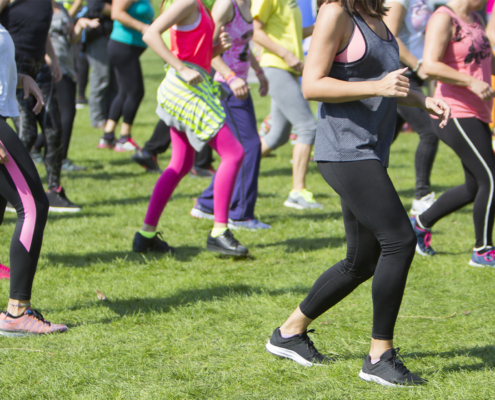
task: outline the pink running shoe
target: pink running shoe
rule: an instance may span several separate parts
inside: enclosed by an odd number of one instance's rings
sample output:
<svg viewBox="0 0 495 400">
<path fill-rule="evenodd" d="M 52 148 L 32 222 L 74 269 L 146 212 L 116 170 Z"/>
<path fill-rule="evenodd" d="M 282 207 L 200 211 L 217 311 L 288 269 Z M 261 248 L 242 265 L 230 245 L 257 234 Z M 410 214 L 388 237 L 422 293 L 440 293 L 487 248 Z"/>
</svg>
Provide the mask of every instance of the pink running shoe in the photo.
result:
<svg viewBox="0 0 495 400">
<path fill-rule="evenodd" d="M 137 143 L 132 139 L 132 137 L 127 138 L 129 139 L 120 139 L 115 146 L 115 151 L 120 152 L 124 152 L 135 151 L 140 148 L 139 147 Z"/>
<path fill-rule="evenodd" d="M 10 279 L 10 268 L 4 265 L 0 264 L 0 279 Z"/>
<path fill-rule="evenodd" d="M 64 332 L 68 330 L 67 326 L 59 324 L 54 324 L 44 319 L 40 312 L 30 308 L 29 307 L 22 316 L 18 318 L 12 318 L 3 313 L 0 314 L 0 335 L 8 337 L 19 337 L 31 335 L 39 335 L 51 333 Z"/>
</svg>

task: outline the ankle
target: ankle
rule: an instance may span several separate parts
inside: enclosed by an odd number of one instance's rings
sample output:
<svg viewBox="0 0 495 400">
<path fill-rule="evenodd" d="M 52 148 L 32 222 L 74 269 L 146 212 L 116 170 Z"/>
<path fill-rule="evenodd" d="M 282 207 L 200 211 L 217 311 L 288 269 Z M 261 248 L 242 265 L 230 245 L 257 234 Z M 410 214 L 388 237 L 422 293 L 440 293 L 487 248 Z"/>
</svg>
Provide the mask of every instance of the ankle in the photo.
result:
<svg viewBox="0 0 495 400">
<path fill-rule="evenodd" d="M 27 309 L 30 308 L 31 304 L 30 301 L 9 300 L 7 311 L 8 314 L 14 317 L 18 317 L 24 314 Z"/>
</svg>

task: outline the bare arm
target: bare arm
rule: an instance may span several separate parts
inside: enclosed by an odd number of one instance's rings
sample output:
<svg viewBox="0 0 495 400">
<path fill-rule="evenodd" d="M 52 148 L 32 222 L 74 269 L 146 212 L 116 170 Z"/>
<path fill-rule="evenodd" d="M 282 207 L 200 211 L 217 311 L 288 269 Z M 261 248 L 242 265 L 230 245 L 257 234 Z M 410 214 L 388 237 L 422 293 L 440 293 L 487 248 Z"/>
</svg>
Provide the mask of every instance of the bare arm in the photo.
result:
<svg viewBox="0 0 495 400">
<path fill-rule="evenodd" d="M 442 62 L 446 48 L 452 37 L 452 22 L 450 16 L 444 13 L 437 13 L 430 19 L 426 35 L 423 64 L 425 72 L 427 75 L 444 83 L 460 86 L 467 87 L 486 102 L 493 97 L 494 92 L 490 85 L 471 76 L 460 72 Z"/>
<path fill-rule="evenodd" d="M 313 34 L 314 29 L 314 25 L 311 25 L 311 26 L 303 28 L 303 39 L 305 39 L 309 37 Z"/>
<path fill-rule="evenodd" d="M 93 19 L 81 18 L 79 19 L 78 19 L 76 24 L 72 30 L 71 31 L 71 43 L 74 44 L 78 43 L 82 36 L 82 34 L 83 30 L 89 27 L 90 28 L 97 28 L 99 25 L 99 19 Z"/>
<path fill-rule="evenodd" d="M 74 18 L 81 8 L 83 0 L 74 0 L 74 1 L 68 12 L 71 18 Z"/>
<path fill-rule="evenodd" d="M 4 9 L 10 2 L 10 0 L 0 0 L 0 15 Z"/>
<path fill-rule="evenodd" d="M 328 77 L 332 65 L 337 52 L 345 47 L 352 33 L 352 21 L 350 17 L 338 3 L 329 3 L 321 7 L 316 23 L 303 77 L 303 94 L 306 99 L 332 103 L 339 103 L 359 100 L 375 96 L 398 97 L 406 97 L 409 90 L 408 79 L 401 75 L 406 69 L 396 71 L 389 74 L 380 81 L 349 82 Z"/>
<path fill-rule="evenodd" d="M 119 21 L 123 25 L 130 28 L 135 30 L 144 34 L 147 29 L 148 29 L 149 25 L 142 22 L 130 16 L 127 11 L 134 2 L 134 0 L 113 0 L 111 7 L 111 19 Z"/>
<path fill-rule="evenodd" d="M 48 58 L 47 62 L 49 65 L 51 69 L 53 78 L 54 78 L 55 82 L 59 82 L 62 78 L 62 72 L 61 72 L 59 64 L 58 59 L 55 52 L 49 35 L 48 34 L 46 41 L 46 55 Z"/>
<path fill-rule="evenodd" d="M 217 0 L 214 4 L 212 11 L 212 16 L 215 23 L 215 27 L 213 39 L 215 43 L 220 35 L 221 31 L 221 27 L 225 26 L 228 22 L 232 19 L 234 11 L 231 0 Z M 212 59 L 212 65 L 215 70 L 221 74 L 224 79 L 226 78 L 228 74 L 232 72 L 231 70 L 219 55 Z"/>
<path fill-rule="evenodd" d="M 105 3 L 103 9 L 102 8 L 101 13 L 103 16 L 107 16 L 111 17 L 112 9 L 112 5 L 108 3 Z"/>
</svg>

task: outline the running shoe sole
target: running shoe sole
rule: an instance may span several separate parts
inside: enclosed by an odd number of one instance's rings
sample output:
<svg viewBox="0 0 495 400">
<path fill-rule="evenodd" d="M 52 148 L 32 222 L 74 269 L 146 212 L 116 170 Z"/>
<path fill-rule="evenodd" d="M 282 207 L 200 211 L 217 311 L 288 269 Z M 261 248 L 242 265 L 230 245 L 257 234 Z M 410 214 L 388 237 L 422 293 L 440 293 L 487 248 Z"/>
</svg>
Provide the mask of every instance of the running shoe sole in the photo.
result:
<svg viewBox="0 0 495 400">
<path fill-rule="evenodd" d="M 358 377 L 365 381 L 377 383 L 384 386 L 399 387 L 405 387 L 408 385 L 399 385 L 391 383 L 377 376 L 365 373 L 361 370 Z"/>
<path fill-rule="evenodd" d="M 80 212 L 82 209 L 79 207 L 49 207 L 49 212 L 67 213 L 76 212 Z"/>
<path fill-rule="evenodd" d="M 212 214 L 207 213 L 197 208 L 193 208 L 190 213 L 191 216 L 195 218 L 200 219 L 214 220 L 214 215 Z"/>
<path fill-rule="evenodd" d="M 246 254 L 240 254 L 234 250 L 227 250 L 217 246 L 209 244 L 207 244 L 206 248 L 207 250 L 217 252 L 226 255 L 237 256 L 242 257 L 247 256 L 247 252 Z"/>
<path fill-rule="evenodd" d="M 416 251 L 419 255 L 428 257 L 432 257 L 433 255 L 423 252 L 420 248 L 418 244 L 416 246 Z"/>
<path fill-rule="evenodd" d="M 21 331 L 10 331 L 0 330 L 0 334 L 1 336 L 10 337 L 21 337 L 30 336 L 47 335 L 45 334 L 41 334 L 29 332 Z"/>
<path fill-rule="evenodd" d="M 482 264 L 477 263 L 471 260 L 470 260 L 468 264 L 471 266 L 481 268 L 489 267 L 493 268 L 494 267 Z"/>
<path fill-rule="evenodd" d="M 307 208 L 296 203 L 290 202 L 287 199 L 284 203 L 284 206 L 291 208 L 292 208 L 300 210 Z"/>
<path fill-rule="evenodd" d="M 266 350 L 272 354 L 281 357 L 290 359 L 304 366 L 309 367 L 315 365 L 322 366 L 322 364 L 315 364 L 305 359 L 295 352 L 294 351 L 275 346 L 268 342 L 266 345 Z"/>
</svg>

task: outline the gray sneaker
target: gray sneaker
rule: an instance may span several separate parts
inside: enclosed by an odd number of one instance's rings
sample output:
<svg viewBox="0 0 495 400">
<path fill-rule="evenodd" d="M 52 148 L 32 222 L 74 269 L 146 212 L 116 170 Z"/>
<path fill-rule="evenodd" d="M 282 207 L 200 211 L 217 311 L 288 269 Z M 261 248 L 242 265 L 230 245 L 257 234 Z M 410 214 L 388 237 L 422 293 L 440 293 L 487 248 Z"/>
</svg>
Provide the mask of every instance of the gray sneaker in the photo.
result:
<svg viewBox="0 0 495 400">
<path fill-rule="evenodd" d="M 375 364 L 372 364 L 369 355 L 366 356 L 363 365 L 362 369 L 359 374 L 360 378 L 366 381 L 377 383 L 386 386 L 422 385 L 427 384 L 427 380 L 419 377 L 410 372 L 404 364 L 402 356 L 399 353 L 399 348 L 391 349 L 382 354 L 379 361 Z"/>
<path fill-rule="evenodd" d="M 305 189 L 298 191 L 291 191 L 288 198 L 284 203 L 284 206 L 291 208 L 300 209 L 320 209 L 324 207 L 315 201 L 312 193 Z"/>
</svg>

